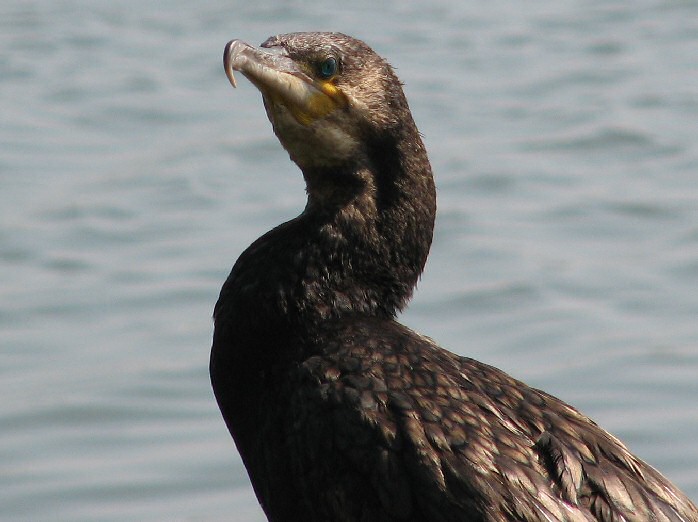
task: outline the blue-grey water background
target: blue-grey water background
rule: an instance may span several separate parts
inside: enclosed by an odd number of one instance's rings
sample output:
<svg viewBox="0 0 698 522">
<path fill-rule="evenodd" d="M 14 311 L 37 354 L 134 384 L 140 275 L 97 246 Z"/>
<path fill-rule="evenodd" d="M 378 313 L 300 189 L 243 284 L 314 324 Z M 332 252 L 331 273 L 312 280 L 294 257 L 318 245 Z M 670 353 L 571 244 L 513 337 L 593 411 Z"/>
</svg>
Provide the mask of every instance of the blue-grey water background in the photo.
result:
<svg viewBox="0 0 698 522">
<path fill-rule="evenodd" d="M 222 46 L 234 36 L 257 44 L 271 34 L 300 30 L 340 30 L 364 39 L 396 66 L 431 157 L 438 185 L 439 211 L 432 254 L 413 302 L 401 320 L 452 350 L 493 364 L 570 402 L 626 441 L 630 448 L 698 500 L 698 2 L 692 1 L 485 2 L 442 0 L 412 4 L 401 2 L 227 1 L 193 2 L 38 0 L 0 4 L 0 518 L 4 521 L 263 520 L 240 460 L 216 408 L 207 374 L 212 309 L 219 289 L 238 254 L 262 232 L 300 213 L 305 201 L 301 176 L 274 138 L 257 92 L 243 79 L 233 92 L 221 68 Z"/>
</svg>

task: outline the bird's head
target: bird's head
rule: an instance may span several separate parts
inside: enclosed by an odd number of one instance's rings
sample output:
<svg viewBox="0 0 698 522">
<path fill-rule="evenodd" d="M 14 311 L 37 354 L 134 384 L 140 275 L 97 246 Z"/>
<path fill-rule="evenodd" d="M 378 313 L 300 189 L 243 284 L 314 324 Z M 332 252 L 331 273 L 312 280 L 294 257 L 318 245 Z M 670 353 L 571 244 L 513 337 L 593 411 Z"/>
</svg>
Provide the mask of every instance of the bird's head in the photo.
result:
<svg viewBox="0 0 698 522">
<path fill-rule="evenodd" d="M 224 55 L 225 71 L 232 84 L 236 85 L 232 71 L 240 71 L 262 92 L 267 113 L 277 136 L 286 150 L 303 171 L 343 167 L 349 162 L 356 163 L 369 161 L 364 143 L 380 138 L 382 133 L 395 135 L 397 129 L 406 124 L 413 126 L 401 85 L 389 64 L 363 42 L 339 33 L 294 33 L 271 37 L 258 48 L 234 39 L 226 45 Z"/>
</svg>

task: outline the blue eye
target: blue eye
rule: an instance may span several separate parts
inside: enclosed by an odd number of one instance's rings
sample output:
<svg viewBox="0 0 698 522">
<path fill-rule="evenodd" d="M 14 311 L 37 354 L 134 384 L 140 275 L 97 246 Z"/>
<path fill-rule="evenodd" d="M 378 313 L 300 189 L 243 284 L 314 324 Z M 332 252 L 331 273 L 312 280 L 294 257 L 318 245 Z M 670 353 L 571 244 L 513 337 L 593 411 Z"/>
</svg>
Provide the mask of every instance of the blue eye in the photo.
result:
<svg viewBox="0 0 698 522">
<path fill-rule="evenodd" d="M 337 73 L 338 66 L 337 61 L 334 57 L 330 57 L 319 63 L 319 76 L 324 79 L 329 79 Z"/>
</svg>

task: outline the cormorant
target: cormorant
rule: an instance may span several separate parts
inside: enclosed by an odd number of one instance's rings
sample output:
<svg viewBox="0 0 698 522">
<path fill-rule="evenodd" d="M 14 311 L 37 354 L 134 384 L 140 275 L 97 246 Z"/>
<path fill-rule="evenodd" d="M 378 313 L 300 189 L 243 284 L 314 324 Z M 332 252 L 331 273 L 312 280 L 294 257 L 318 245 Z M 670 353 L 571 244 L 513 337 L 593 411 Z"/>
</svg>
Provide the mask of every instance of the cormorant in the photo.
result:
<svg viewBox="0 0 698 522">
<path fill-rule="evenodd" d="M 302 214 L 260 237 L 239 257 L 223 287 L 214 312 L 215 327 L 210 366 L 212 384 L 221 412 L 240 452 L 258 498 L 270 521 L 340 522 L 377 521 L 698 521 L 697 507 L 657 471 L 631 454 L 621 442 L 569 405 L 486 364 L 452 354 L 396 321 L 396 315 L 406 304 L 428 257 L 436 209 L 434 182 L 426 152 L 399 82 L 390 65 L 362 42 L 339 33 L 295 33 L 268 38 L 258 49 L 236 39 L 225 46 L 224 67 L 233 86 L 233 69 L 242 73 L 260 90 L 274 132 L 304 176 L 309 200 Z"/>
</svg>

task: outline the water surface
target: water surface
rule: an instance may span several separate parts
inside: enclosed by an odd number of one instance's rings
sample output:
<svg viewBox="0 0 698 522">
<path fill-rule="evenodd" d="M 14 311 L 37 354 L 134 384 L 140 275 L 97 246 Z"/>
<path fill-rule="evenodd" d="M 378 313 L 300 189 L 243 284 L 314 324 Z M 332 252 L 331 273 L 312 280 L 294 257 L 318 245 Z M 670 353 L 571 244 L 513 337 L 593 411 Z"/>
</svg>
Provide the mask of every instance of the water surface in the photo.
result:
<svg viewBox="0 0 698 522">
<path fill-rule="evenodd" d="M 222 71 L 223 44 L 235 36 L 257 44 L 272 34 L 297 30 L 339 30 L 363 38 L 396 66 L 430 154 L 438 185 L 439 213 L 432 256 L 404 322 L 456 352 L 493 364 L 574 404 L 628 443 L 630 448 L 698 500 L 698 144 L 698 75 L 694 66 L 698 39 L 698 3 L 685 1 L 528 4 L 435 1 L 425 5 L 365 2 L 343 5 L 314 2 L 180 2 L 41 0 L 0 6 L 0 390 L 0 515 L 3 520 L 31 521 L 124 520 L 263 520 L 244 470 L 215 405 L 207 375 L 212 310 L 221 284 L 239 253 L 267 229 L 298 214 L 305 203 L 301 177 L 273 136 L 257 92 L 246 82 L 233 92 Z"/>
</svg>

